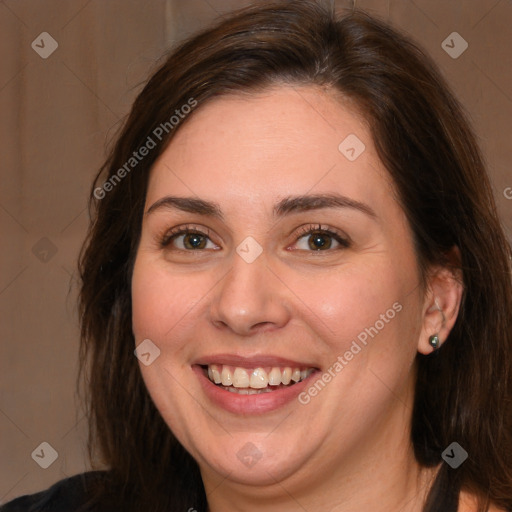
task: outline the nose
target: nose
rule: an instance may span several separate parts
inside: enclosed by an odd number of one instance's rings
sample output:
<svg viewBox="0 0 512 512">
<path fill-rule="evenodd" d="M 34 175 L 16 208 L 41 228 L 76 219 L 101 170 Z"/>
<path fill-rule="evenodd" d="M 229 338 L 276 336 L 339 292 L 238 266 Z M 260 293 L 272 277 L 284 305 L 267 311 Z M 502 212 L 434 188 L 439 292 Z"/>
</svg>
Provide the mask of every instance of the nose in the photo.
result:
<svg viewBox="0 0 512 512">
<path fill-rule="evenodd" d="M 265 258 L 261 256 L 252 263 L 248 263 L 235 253 L 232 266 L 215 289 L 211 305 L 211 321 L 218 328 L 228 330 L 240 336 L 249 336 L 259 332 L 268 331 L 280 328 L 286 325 L 290 319 L 289 291 L 283 282 L 274 271 L 270 269 Z"/>
</svg>

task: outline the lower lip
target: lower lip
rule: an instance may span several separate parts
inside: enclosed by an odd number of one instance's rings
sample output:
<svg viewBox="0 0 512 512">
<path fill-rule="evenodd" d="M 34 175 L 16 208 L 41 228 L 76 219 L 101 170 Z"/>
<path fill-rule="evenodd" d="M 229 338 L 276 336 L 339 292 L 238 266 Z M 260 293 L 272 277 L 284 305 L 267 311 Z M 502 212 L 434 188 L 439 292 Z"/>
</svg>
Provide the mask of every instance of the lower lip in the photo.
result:
<svg viewBox="0 0 512 512">
<path fill-rule="evenodd" d="M 198 376 L 201 385 L 208 398 L 217 405 L 232 413 L 239 414 L 259 414 L 272 411 L 284 406 L 298 397 L 298 396 L 304 389 L 308 385 L 309 381 L 318 371 L 315 371 L 302 381 L 288 387 L 278 389 L 274 391 L 248 395 L 242 395 L 228 391 L 215 384 L 204 374 L 204 370 L 199 365 L 194 365 L 192 368 Z"/>
</svg>

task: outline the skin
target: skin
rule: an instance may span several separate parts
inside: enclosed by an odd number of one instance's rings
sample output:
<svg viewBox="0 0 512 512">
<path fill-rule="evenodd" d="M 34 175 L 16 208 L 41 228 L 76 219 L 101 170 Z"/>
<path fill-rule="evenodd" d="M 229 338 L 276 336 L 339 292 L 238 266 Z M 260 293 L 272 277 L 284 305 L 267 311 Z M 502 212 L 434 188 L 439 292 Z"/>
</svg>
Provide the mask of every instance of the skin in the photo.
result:
<svg viewBox="0 0 512 512">
<path fill-rule="evenodd" d="M 280 85 L 257 94 L 224 96 L 199 107 L 178 132 L 151 171 L 145 211 L 165 196 L 194 197 L 218 203 L 224 219 L 162 207 L 146 213 L 132 279 L 133 329 L 137 344 L 149 337 L 162 352 L 153 365 L 140 367 L 147 387 L 166 423 L 199 464 L 211 511 L 275 511 L 320 510 L 343 512 L 374 510 L 420 511 L 436 469 L 422 472 L 416 463 L 409 440 L 417 352 L 431 353 L 427 338 L 436 332 L 443 342 L 456 320 L 462 287 L 446 269 L 431 269 L 426 287 L 422 287 L 411 232 L 388 175 L 378 157 L 364 119 L 334 93 L 314 87 Z M 309 362 L 324 373 L 361 333 L 397 302 L 403 307 L 306 406 L 294 401 L 275 411 L 247 416 L 231 413 L 208 401 L 191 366 L 198 357 L 222 353 L 245 355 L 269 354 Z M 372 208 L 374 217 L 352 207 L 297 211 L 274 219 L 273 206 L 287 196 L 338 193 Z M 170 229 L 186 225 L 210 234 L 204 249 L 186 249 L 184 236 L 179 236 L 162 248 L 161 239 Z M 352 240 L 347 248 L 328 236 L 329 249 L 315 250 L 308 244 L 312 237 L 299 232 L 302 226 L 317 228 L 318 224 Z M 355 161 L 349 161 L 337 148 L 348 134 L 355 134 L 367 147 Z M 261 255 L 250 265 L 236 253 L 237 246 L 249 235 L 264 249 Z M 236 457 L 239 450 L 250 441 L 262 457 L 249 468 Z"/>
</svg>

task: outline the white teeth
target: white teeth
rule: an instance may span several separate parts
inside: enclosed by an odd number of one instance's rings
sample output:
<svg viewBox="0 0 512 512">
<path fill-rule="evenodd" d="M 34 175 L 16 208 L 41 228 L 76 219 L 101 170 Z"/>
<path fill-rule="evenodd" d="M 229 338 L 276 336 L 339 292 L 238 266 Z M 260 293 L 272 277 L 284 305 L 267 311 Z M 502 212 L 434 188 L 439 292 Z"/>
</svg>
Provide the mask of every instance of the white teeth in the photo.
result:
<svg viewBox="0 0 512 512">
<path fill-rule="evenodd" d="M 290 383 L 292 374 L 292 369 L 289 367 L 285 367 L 283 371 L 282 372 L 282 384 L 287 385 Z"/>
<path fill-rule="evenodd" d="M 221 375 L 221 379 L 222 385 L 227 386 L 229 386 L 233 384 L 232 380 L 232 376 L 231 372 L 228 367 L 224 366 L 223 367 Z"/>
<path fill-rule="evenodd" d="M 237 388 L 244 388 L 249 387 L 250 382 L 248 374 L 246 370 L 242 368 L 237 367 L 234 371 L 233 376 L 233 386 Z M 223 385 L 225 385 L 224 383 L 223 381 Z"/>
<path fill-rule="evenodd" d="M 275 367 L 269 372 L 268 377 L 268 382 L 270 386 L 277 386 L 281 384 L 281 371 L 277 368 Z"/>
<path fill-rule="evenodd" d="M 216 384 L 221 385 L 226 389 L 233 392 L 238 392 L 241 394 L 253 394 L 262 390 L 273 391 L 270 387 L 293 384 L 307 378 L 314 370 L 314 368 L 305 369 L 286 367 L 283 368 L 275 367 L 264 368 L 260 367 L 250 370 L 244 368 L 213 364 L 208 366 L 207 371 L 208 378 Z"/>
<path fill-rule="evenodd" d="M 221 374 L 217 365 L 211 365 L 213 366 L 209 367 L 209 372 L 211 368 L 212 377 L 210 377 L 210 380 L 214 380 L 212 381 L 216 384 L 220 384 L 222 381 Z"/>
<path fill-rule="evenodd" d="M 266 371 L 262 368 L 256 368 L 252 373 L 250 377 L 250 381 L 249 386 L 254 389 L 259 389 L 266 388 L 269 382 L 268 377 Z"/>
</svg>

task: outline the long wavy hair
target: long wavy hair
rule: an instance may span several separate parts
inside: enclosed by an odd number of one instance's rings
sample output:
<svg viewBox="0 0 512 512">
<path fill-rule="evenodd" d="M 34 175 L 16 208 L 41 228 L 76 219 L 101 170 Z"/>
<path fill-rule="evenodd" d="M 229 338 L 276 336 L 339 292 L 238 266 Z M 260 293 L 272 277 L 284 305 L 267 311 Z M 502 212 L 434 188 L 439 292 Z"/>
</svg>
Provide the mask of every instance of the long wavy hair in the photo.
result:
<svg viewBox="0 0 512 512">
<path fill-rule="evenodd" d="M 448 265 L 447 253 L 455 246 L 460 250 L 464 292 L 458 319 L 450 335 L 439 351 L 429 356 L 417 355 L 417 378 L 412 424 L 412 440 L 416 459 L 422 467 L 440 467 L 424 507 L 424 512 L 456 512 L 461 489 L 477 495 L 481 512 L 492 503 L 512 511 L 512 429 L 511 406 L 512 317 L 511 251 L 499 221 L 484 163 L 466 116 L 430 59 L 417 46 L 389 26 L 359 11 L 348 12 L 338 17 L 332 8 L 315 1 L 281 1 L 258 3 L 233 14 L 182 43 L 170 53 L 139 94 L 107 160 L 99 172 L 90 193 L 91 226 L 80 256 L 81 377 L 86 389 L 90 431 L 89 448 L 109 470 L 96 493 L 105 506 L 112 495 L 121 510 L 183 511 L 193 507 L 199 512 L 207 511 L 207 501 L 197 462 L 183 449 L 159 414 L 144 385 L 134 351 L 135 342 L 131 326 L 131 274 L 139 240 L 148 179 L 153 164 L 183 125 L 194 115 L 193 111 L 170 127 L 169 120 L 186 105 L 196 101 L 196 110 L 219 95 L 258 92 L 276 84 L 317 85 L 337 92 L 355 104 L 368 123 L 379 156 L 393 180 L 402 207 L 412 228 L 418 261 L 423 279 L 431 265 Z M 469 452 L 469 459 L 456 470 L 442 462 L 441 453 L 454 440 Z M 125 165 L 151 135 L 156 146 L 131 169 Z M 153 131 L 168 122 L 159 139 Z"/>
</svg>

